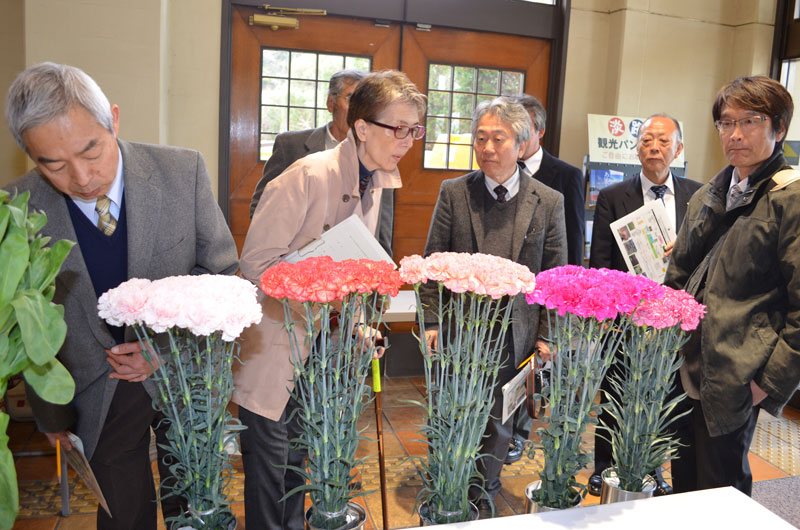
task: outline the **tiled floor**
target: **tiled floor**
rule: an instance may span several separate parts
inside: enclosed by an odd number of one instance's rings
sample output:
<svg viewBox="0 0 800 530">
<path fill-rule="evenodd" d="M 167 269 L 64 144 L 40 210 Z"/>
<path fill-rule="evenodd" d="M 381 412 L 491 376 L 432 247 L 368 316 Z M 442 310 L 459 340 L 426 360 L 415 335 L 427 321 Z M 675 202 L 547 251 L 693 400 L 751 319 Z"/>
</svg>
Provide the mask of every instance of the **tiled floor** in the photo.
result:
<svg viewBox="0 0 800 530">
<path fill-rule="evenodd" d="M 424 454 L 425 448 L 416 431 L 423 420 L 419 407 L 408 402 L 422 399 L 424 389 L 421 378 L 388 378 L 384 380 L 383 405 L 384 446 L 386 455 L 388 516 L 391 529 L 417 526 L 419 519 L 414 513 L 415 499 L 421 485 L 417 464 L 410 457 Z M 94 528 L 94 514 L 96 507 L 87 489 L 77 479 L 70 480 L 72 516 L 66 517 L 59 516 L 61 503 L 54 456 L 28 456 L 15 459 L 19 478 L 21 512 L 14 529 L 25 530 L 73 530 Z M 762 413 L 751 449 L 750 461 L 755 480 L 764 480 L 800 474 L 800 412 L 787 408 L 783 418 L 776 418 Z M 500 516 L 523 513 L 525 509 L 524 486 L 536 479 L 541 461 L 524 459 L 503 469 L 503 489 L 497 499 L 497 509 Z M 359 447 L 358 454 L 368 458 L 361 475 L 365 495 L 357 499 L 368 511 L 367 529 L 382 528 L 377 441 L 363 441 Z M 48 450 L 49 446 L 43 436 L 37 433 L 33 424 L 12 422 L 9 428 L 12 451 Z M 234 461 L 236 472 L 229 494 L 234 501 L 233 508 L 239 520 L 239 528 L 244 529 L 241 461 Z M 376 421 L 374 408 L 370 408 L 360 420 L 367 436 L 376 436 Z M 582 446 L 591 451 L 592 436 L 586 435 Z M 588 496 L 583 504 L 596 504 L 600 499 Z M 590 473 L 585 469 L 578 478 L 585 483 Z"/>
</svg>

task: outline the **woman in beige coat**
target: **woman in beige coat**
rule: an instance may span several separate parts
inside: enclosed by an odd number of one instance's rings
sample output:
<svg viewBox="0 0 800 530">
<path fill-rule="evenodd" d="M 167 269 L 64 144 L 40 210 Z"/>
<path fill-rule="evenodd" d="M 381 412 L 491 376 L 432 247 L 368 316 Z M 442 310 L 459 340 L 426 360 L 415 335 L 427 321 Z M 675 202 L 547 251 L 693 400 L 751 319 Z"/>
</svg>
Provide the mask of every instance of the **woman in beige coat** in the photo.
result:
<svg viewBox="0 0 800 530">
<path fill-rule="evenodd" d="M 292 165 L 266 187 L 254 214 L 241 256 L 240 266 L 243 276 L 256 283 L 267 268 L 281 261 L 284 256 L 304 246 L 333 226 L 355 213 L 372 233 L 376 233 L 381 188 L 398 188 L 402 185 L 397 165 L 416 139 L 424 137 L 425 129 L 420 123 L 425 111 L 425 98 L 402 72 L 384 71 L 370 74 L 360 82 L 350 99 L 348 117 L 349 133 L 347 138 L 333 149 L 308 155 Z M 302 484 L 302 477 L 280 465 L 302 466 L 306 454 L 289 448 L 288 440 L 298 436 L 295 420 L 287 422 L 296 404 L 290 398 L 292 371 L 289 340 L 285 327 L 281 302 L 262 294 L 263 319 L 259 325 L 248 329 L 242 336 L 241 364 L 234 364 L 235 391 L 232 400 L 239 405 L 239 418 L 248 428 L 241 436 L 245 482 L 245 524 L 260 529 L 302 529 L 304 496 L 299 493 L 280 503 L 285 493 Z M 302 336 L 296 343 L 303 345 Z"/>
</svg>

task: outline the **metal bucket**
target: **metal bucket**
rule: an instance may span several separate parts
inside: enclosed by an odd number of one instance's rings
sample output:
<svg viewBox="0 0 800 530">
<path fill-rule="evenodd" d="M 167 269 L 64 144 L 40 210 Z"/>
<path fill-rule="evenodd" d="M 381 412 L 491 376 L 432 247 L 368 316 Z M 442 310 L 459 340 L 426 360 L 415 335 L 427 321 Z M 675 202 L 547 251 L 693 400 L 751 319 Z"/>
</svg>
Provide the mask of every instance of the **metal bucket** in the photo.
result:
<svg viewBox="0 0 800 530">
<path fill-rule="evenodd" d="M 350 501 L 344 511 L 333 514 L 325 514 L 332 518 L 337 518 L 344 517 L 344 523 L 334 529 L 327 529 L 323 527 L 317 527 L 311 524 L 313 506 L 309 507 L 305 513 L 305 521 L 307 530 L 361 530 L 364 528 L 367 518 L 365 510 L 361 505 Z"/>
<path fill-rule="evenodd" d="M 461 516 L 461 512 L 451 512 L 439 513 L 450 519 L 447 522 L 437 523 L 432 519 L 428 503 L 426 502 L 420 504 L 417 510 L 420 517 L 420 527 L 435 526 L 438 524 L 446 524 L 452 522 L 461 522 L 464 520 Z M 470 516 L 466 521 L 472 521 L 478 519 L 479 512 L 477 507 L 474 503 L 470 503 Z"/>
<path fill-rule="evenodd" d="M 648 498 L 652 497 L 656 488 L 656 482 L 650 475 L 646 475 L 643 481 L 643 487 L 641 492 L 635 492 L 624 490 L 619 487 L 619 481 L 616 472 L 613 468 L 607 468 L 601 474 L 602 481 L 601 494 L 601 504 L 607 504 L 634 500 Z"/>
<path fill-rule="evenodd" d="M 530 514 L 560 510 L 560 508 L 555 508 L 539 505 L 534 499 L 534 492 L 541 488 L 541 481 L 537 480 L 527 485 L 525 489 L 526 505 L 526 513 Z M 569 508 L 573 508 L 581 505 L 583 499 L 579 491 L 575 491 L 576 500 L 573 506 Z"/>
</svg>

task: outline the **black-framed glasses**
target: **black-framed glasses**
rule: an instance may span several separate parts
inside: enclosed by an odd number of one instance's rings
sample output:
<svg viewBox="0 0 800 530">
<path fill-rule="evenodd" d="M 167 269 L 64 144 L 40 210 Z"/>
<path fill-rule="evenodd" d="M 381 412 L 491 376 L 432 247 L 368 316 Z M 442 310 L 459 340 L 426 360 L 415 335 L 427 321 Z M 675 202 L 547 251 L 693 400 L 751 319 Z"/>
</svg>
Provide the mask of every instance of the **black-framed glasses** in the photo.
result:
<svg viewBox="0 0 800 530">
<path fill-rule="evenodd" d="M 752 116 L 736 120 L 716 120 L 714 124 L 720 135 L 729 135 L 733 133 L 737 123 L 738 123 L 740 130 L 744 133 L 749 133 L 755 129 L 764 121 L 770 120 L 770 117 L 764 116 Z"/>
<path fill-rule="evenodd" d="M 370 123 L 383 128 L 394 131 L 394 135 L 396 139 L 404 139 L 411 135 L 414 140 L 421 140 L 425 135 L 427 127 L 419 125 L 411 127 L 406 125 L 392 126 L 388 125 L 372 120 L 364 120 Z"/>
</svg>

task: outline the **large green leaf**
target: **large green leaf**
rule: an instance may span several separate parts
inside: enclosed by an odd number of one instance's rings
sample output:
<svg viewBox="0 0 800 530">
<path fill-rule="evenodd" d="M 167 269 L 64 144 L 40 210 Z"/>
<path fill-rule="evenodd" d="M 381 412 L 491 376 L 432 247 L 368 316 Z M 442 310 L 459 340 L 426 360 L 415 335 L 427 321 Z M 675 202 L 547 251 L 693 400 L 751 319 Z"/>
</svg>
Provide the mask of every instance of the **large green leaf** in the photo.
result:
<svg viewBox="0 0 800 530">
<path fill-rule="evenodd" d="M 30 235 L 33 236 L 39 232 L 45 225 L 47 221 L 46 214 L 39 212 L 33 211 L 27 216 L 28 224 L 27 228 Z"/>
<path fill-rule="evenodd" d="M 16 472 L 12 453 L 8 447 L 8 437 L 6 433 L 9 417 L 6 413 L 0 412 L 0 529 L 10 529 L 14 526 L 14 521 L 18 512 L 18 490 Z"/>
<path fill-rule="evenodd" d="M 70 402 L 74 396 L 75 384 L 71 376 L 65 367 L 58 360 L 54 359 L 42 366 L 31 364 L 22 371 L 26 381 L 36 393 L 41 398 L 49 402 L 59 404 L 66 404 Z"/>
<path fill-rule="evenodd" d="M 26 290 L 18 293 L 17 297 L 11 302 L 21 331 L 21 337 L 28 355 L 32 362 L 38 365 L 43 365 L 54 357 L 62 345 L 66 335 L 66 325 L 63 319 L 63 308 L 46 300 L 40 292 L 33 290 Z"/>
<path fill-rule="evenodd" d="M 43 266 L 40 270 L 38 255 L 36 257 L 37 264 L 34 271 L 33 258 L 31 261 L 31 282 L 30 287 L 37 290 L 42 290 L 53 282 L 67 256 L 75 243 L 68 240 L 59 240 L 51 247 L 41 250 L 37 253 L 46 256 L 43 262 Z"/>
<path fill-rule="evenodd" d="M 0 357 L 0 378 L 7 378 L 18 373 L 30 364 L 30 361 L 23 346 L 18 326 L 15 326 L 10 334 L 6 335 L 0 335 L 0 348 L 7 346 L 6 358 Z"/>
<path fill-rule="evenodd" d="M 25 228 L 28 214 L 28 201 L 30 194 L 29 190 L 13 197 L 9 202 L 9 208 L 11 211 L 14 223 L 21 227 Z"/>
<path fill-rule="evenodd" d="M 10 211 L 7 206 L 3 203 L 0 197 L 0 241 L 2 241 L 4 235 L 8 225 L 10 217 Z"/>
<path fill-rule="evenodd" d="M 0 244 L 0 307 L 4 306 L 13 298 L 28 263 L 29 251 L 27 233 L 23 227 L 11 225 L 8 229 L 6 236 Z"/>
</svg>

